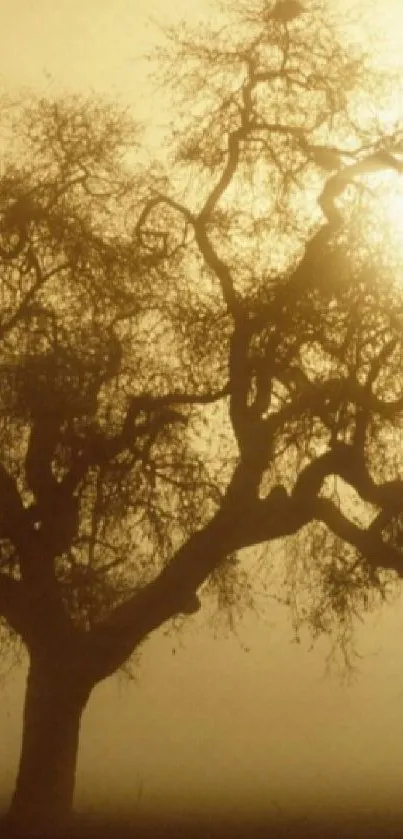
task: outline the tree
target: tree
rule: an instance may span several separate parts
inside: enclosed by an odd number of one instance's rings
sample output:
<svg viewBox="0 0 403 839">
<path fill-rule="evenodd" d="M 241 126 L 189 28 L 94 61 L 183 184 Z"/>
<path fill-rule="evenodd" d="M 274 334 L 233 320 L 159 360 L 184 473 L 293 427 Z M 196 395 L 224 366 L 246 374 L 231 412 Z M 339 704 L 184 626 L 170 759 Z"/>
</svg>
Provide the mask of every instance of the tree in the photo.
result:
<svg viewBox="0 0 403 839">
<path fill-rule="evenodd" d="M 5 161 L 0 186 L 1 338 L 0 427 L 0 609 L 5 627 L 26 646 L 30 659 L 20 765 L 9 818 L 22 830 L 53 831 L 71 815 L 80 717 L 94 686 L 122 666 L 152 632 L 172 619 L 199 610 L 204 587 L 213 584 L 228 611 L 250 596 L 241 550 L 286 538 L 285 597 L 292 602 L 295 620 L 348 640 L 354 613 L 364 611 L 402 569 L 402 469 L 399 446 L 403 395 L 399 379 L 402 349 L 400 318 L 403 302 L 398 260 L 385 235 L 377 236 L 384 171 L 399 176 L 402 134 L 398 124 L 387 130 L 361 104 L 385 96 L 385 80 L 374 77 L 361 57 L 342 47 L 321 5 L 305 2 L 302 14 L 285 15 L 286 5 L 256 1 L 229 5 L 215 32 L 168 31 L 164 78 L 180 93 L 167 176 L 161 167 L 143 165 L 138 128 L 114 107 L 77 99 L 21 105 L 17 128 L 13 108 L 3 110 Z"/>
</svg>

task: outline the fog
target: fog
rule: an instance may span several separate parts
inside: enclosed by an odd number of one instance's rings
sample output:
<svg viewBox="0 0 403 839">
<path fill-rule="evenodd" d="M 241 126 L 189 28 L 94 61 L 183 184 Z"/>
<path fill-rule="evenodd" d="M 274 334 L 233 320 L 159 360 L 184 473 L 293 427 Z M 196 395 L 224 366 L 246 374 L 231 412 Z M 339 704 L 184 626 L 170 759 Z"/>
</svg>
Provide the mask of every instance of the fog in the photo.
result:
<svg viewBox="0 0 403 839">
<path fill-rule="evenodd" d="M 179 639 L 158 632 L 143 647 L 135 682 L 118 675 L 96 688 L 83 718 L 75 804 L 79 811 L 146 817 L 157 814 L 188 818 L 274 819 L 285 824 L 291 816 L 308 823 L 318 821 L 402 818 L 403 672 L 401 650 L 403 603 L 398 599 L 357 627 L 355 671 L 346 680 L 327 666 L 330 644 L 325 639 L 312 648 L 308 637 L 295 644 L 288 612 L 269 600 L 264 618 L 248 615 L 239 625 L 239 637 L 215 637 L 203 613 L 192 620 Z M 202 15 L 206 3 L 178 1 L 170 7 L 162 0 L 60 0 L 1 0 L 2 24 L 0 31 L 0 78 L 8 91 L 16 94 L 24 86 L 49 95 L 75 91 L 102 93 L 130 105 L 139 117 L 156 118 L 147 96 L 145 65 L 138 57 L 157 37 L 147 21 L 148 14 L 167 20 L 185 14 Z M 21 733 L 25 669 L 24 664 L 2 683 L 0 726 L 0 795 L 5 807 L 11 794 L 17 765 Z M 389 29 L 394 50 L 398 3 L 373 4 L 373 22 L 382 5 L 382 26 Z"/>
</svg>

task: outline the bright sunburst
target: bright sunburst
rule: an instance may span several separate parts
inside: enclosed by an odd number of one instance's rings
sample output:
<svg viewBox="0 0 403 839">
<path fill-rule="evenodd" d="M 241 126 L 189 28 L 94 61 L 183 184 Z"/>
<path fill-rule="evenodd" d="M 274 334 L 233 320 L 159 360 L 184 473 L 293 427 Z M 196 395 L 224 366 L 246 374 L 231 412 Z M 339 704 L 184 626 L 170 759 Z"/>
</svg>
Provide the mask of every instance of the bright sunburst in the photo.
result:
<svg viewBox="0 0 403 839">
<path fill-rule="evenodd" d="M 399 175 L 395 173 L 381 173 L 375 190 L 372 190 L 372 184 L 368 187 L 376 201 L 371 201 L 372 207 L 372 219 L 375 224 L 373 231 L 373 238 L 379 242 L 384 241 L 386 247 L 394 247 L 394 257 L 403 258 L 403 174 Z"/>
<path fill-rule="evenodd" d="M 401 235 L 402 249 L 403 252 L 403 174 L 399 177 L 394 177 L 391 181 L 383 199 L 382 206 L 385 221 L 391 229 L 392 234 L 395 230 L 396 233 Z"/>
</svg>

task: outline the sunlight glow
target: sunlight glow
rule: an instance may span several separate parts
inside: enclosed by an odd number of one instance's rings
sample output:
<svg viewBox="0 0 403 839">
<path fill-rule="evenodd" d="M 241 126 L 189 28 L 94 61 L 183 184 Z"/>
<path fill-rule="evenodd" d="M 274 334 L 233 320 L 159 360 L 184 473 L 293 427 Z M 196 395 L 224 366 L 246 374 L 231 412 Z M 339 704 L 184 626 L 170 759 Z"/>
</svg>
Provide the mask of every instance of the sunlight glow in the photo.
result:
<svg viewBox="0 0 403 839">
<path fill-rule="evenodd" d="M 392 229 L 392 232 L 396 231 L 396 233 L 401 235 L 401 246 L 403 252 L 403 177 L 398 178 L 394 178 L 389 190 L 385 195 L 383 202 L 383 211 L 385 220 Z"/>
<path fill-rule="evenodd" d="M 373 215 L 378 225 L 373 231 L 371 237 L 374 241 L 387 243 L 395 249 L 394 256 L 398 258 L 403 256 L 403 176 L 395 173 L 379 173 L 375 189 L 372 189 L 373 181 L 368 187 L 375 199 L 373 206 Z"/>
</svg>

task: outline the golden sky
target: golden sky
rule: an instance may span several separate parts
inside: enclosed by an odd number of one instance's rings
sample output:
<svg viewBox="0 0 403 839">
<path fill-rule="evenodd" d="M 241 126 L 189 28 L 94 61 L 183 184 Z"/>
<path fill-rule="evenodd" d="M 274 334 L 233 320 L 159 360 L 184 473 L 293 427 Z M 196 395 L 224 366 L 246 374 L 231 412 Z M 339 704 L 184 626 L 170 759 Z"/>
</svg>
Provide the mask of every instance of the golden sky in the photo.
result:
<svg viewBox="0 0 403 839">
<path fill-rule="evenodd" d="M 193 629 L 183 636 L 183 646 L 172 656 L 173 641 L 158 633 L 144 647 L 138 685 L 114 679 L 100 686 L 91 699 L 83 721 L 77 788 L 78 807 L 151 808 L 162 800 L 178 811 L 208 806 L 240 811 L 265 807 L 276 814 L 297 810 L 308 815 L 332 807 L 342 812 L 374 810 L 396 813 L 402 808 L 403 671 L 400 639 L 403 634 L 403 602 L 398 602 L 360 626 L 357 639 L 363 657 L 353 683 L 341 684 L 336 675 L 324 675 L 328 647 L 324 642 L 310 653 L 308 643 L 293 645 L 288 614 L 279 607 L 269 606 L 266 620 L 260 622 L 249 616 L 240 627 L 240 636 L 249 653 L 234 639 L 214 640 L 202 614 L 193 622 Z M 145 94 L 145 66 L 137 58 L 155 37 L 147 16 L 160 20 L 203 15 L 206 1 L 123 0 L 0 0 L 0 79 L 7 90 L 16 91 L 22 86 L 50 94 L 66 91 L 100 92 L 132 105 L 134 113 L 156 115 Z M 24 670 L 5 684 L 0 702 L 0 796 L 9 797 L 18 760 Z M 367 14 L 384 35 L 384 56 L 399 55 L 397 36 L 403 44 L 403 11 L 401 0 L 381 0 Z"/>
</svg>

